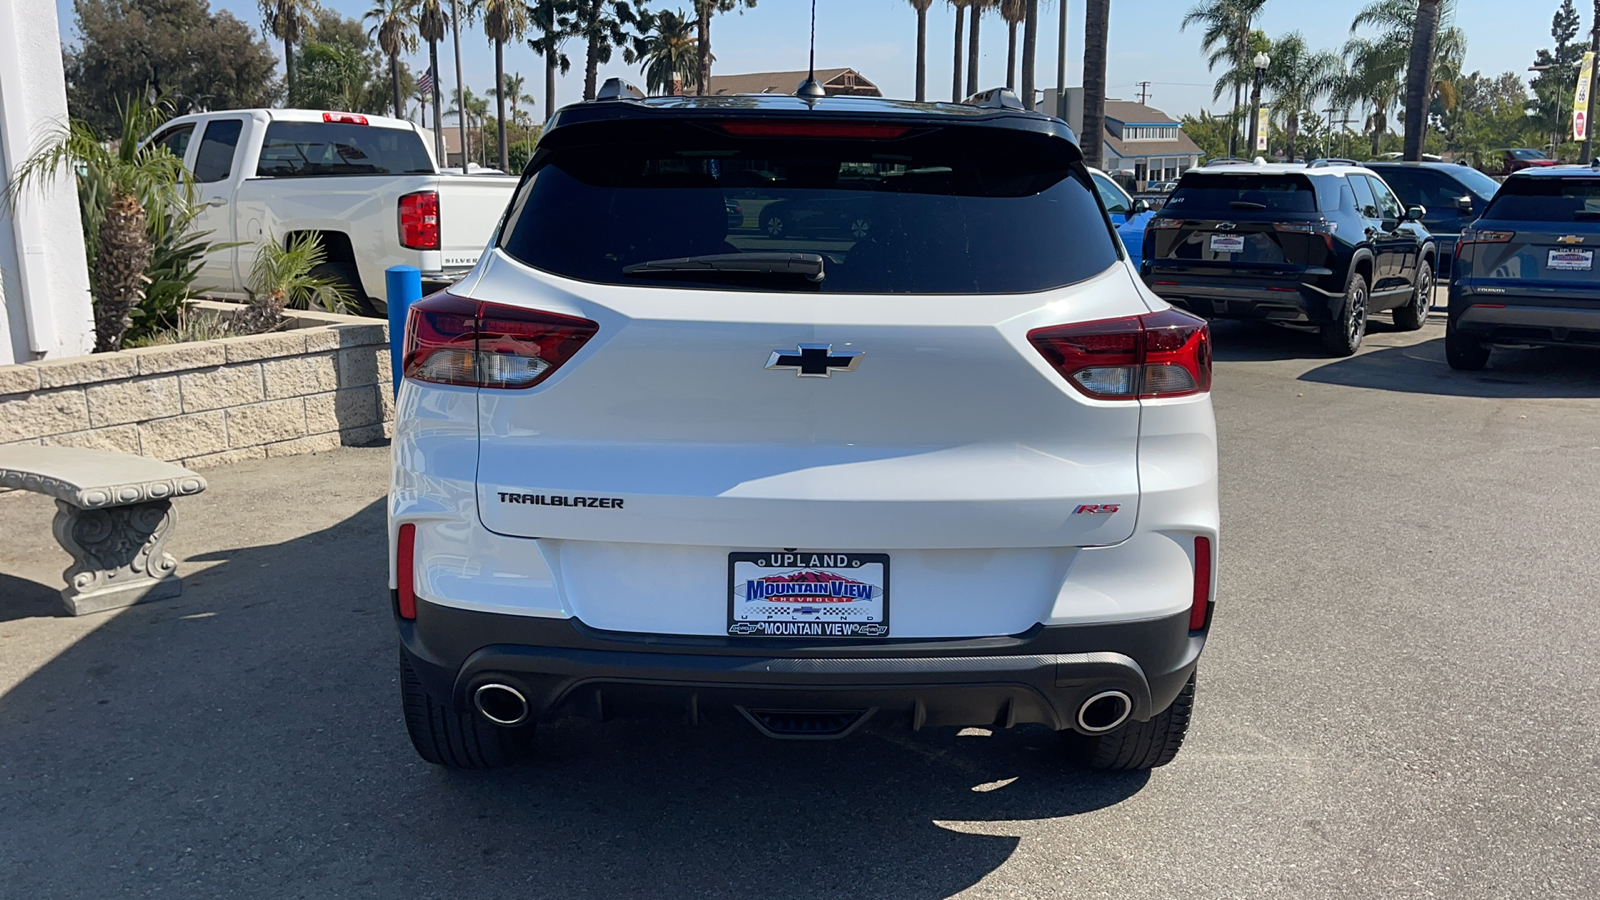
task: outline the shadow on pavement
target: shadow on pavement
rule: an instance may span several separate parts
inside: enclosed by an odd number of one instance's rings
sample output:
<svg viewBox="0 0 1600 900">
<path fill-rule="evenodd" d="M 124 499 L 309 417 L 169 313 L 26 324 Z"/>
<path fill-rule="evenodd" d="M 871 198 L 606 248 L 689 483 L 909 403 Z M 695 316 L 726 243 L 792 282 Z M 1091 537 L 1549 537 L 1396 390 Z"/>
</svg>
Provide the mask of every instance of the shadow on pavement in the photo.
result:
<svg viewBox="0 0 1600 900">
<path fill-rule="evenodd" d="M 1450 369 L 1444 357 L 1444 339 L 1438 338 L 1420 344 L 1367 351 L 1350 358 L 1331 361 L 1300 376 L 1301 381 L 1393 391 L 1451 396 L 1515 399 L 1600 397 L 1600 352 L 1576 348 L 1494 348 L 1488 368 L 1479 372 L 1463 372 Z"/>
<path fill-rule="evenodd" d="M 1064 817 L 1116 804 L 1143 788 L 1147 775 L 1097 776 L 1068 767 L 1055 736 L 1043 728 L 964 737 L 947 730 L 914 733 L 868 727 L 842 743 L 769 742 L 747 727 L 566 720 L 541 732 L 539 758 L 526 768 L 487 774 L 447 772 L 415 758 L 400 721 L 393 631 L 385 582 L 383 503 L 377 500 L 331 528 L 286 542 L 204 555 L 222 561 L 189 577 L 185 596 L 116 614 L 0 698 L 0 862 L 10 894 L 60 898 L 116 895 L 354 897 L 879 896 L 942 898 L 974 884 L 1008 860 L 1021 839 L 1016 820 Z M 0 618 L 53 598 L 50 588 L 4 578 Z"/>
<path fill-rule="evenodd" d="M 30 618 L 66 615 L 58 590 L 36 582 L 0 573 L 0 622 Z"/>
</svg>

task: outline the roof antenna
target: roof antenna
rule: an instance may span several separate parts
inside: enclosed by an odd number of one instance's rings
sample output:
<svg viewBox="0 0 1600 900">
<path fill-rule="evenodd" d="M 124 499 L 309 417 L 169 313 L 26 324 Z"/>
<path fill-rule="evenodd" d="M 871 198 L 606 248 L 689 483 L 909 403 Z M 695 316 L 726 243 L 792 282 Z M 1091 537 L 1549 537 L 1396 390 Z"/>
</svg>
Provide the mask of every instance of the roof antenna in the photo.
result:
<svg viewBox="0 0 1600 900">
<path fill-rule="evenodd" d="M 807 78 L 799 85 L 796 91 L 796 96 L 810 99 L 823 98 L 827 96 L 825 89 L 815 78 L 815 34 L 816 0 L 812 0 L 811 7 L 811 20 L 810 53 Z"/>
</svg>

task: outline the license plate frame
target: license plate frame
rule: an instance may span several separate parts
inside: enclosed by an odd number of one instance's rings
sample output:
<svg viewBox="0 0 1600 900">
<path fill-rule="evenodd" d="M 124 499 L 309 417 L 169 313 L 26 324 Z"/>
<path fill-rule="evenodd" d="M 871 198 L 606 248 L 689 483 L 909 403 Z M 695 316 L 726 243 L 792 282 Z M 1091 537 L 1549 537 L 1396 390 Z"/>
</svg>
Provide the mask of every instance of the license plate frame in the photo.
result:
<svg viewBox="0 0 1600 900">
<path fill-rule="evenodd" d="M 774 551 L 735 551 L 728 554 L 727 633 L 730 637 L 806 639 L 877 640 L 890 635 L 890 554 L 837 551 L 778 550 Z M 817 585 L 812 589 L 788 587 L 796 585 Z"/>
<path fill-rule="evenodd" d="M 1245 241 L 1242 235 L 1211 234 L 1209 247 L 1213 253 L 1242 253 L 1245 248 Z"/>
<path fill-rule="evenodd" d="M 1594 249 L 1550 249 L 1547 256 L 1546 269 L 1552 271 L 1572 271 L 1585 272 L 1593 270 L 1594 260 Z"/>
</svg>

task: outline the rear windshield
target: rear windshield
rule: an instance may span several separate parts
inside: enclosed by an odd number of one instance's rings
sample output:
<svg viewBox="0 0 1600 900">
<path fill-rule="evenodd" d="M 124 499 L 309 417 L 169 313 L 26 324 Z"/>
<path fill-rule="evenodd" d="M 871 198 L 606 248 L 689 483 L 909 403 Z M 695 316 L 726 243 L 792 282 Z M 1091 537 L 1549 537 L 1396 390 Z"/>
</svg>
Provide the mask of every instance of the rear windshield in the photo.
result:
<svg viewBox="0 0 1600 900">
<path fill-rule="evenodd" d="M 723 133 L 716 123 L 589 123 L 556 130 L 546 137 L 513 201 L 500 243 L 508 254 L 543 271 L 588 282 L 843 293 L 1002 293 L 1038 291 L 1080 281 L 1111 267 L 1119 254 L 1094 189 L 1071 143 L 1047 135 L 955 126 L 923 128 L 867 138 L 735 136 Z M 711 274 L 641 270 L 640 263 L 727 254 L 746 255 Z M 821 281 L 773 271 L 728 271 L 786 254 L 803 254 L 811 266 L 821 257 Z"/>
<path fill-rule="evenodd" d="M 1543 152 L 1532 149 L 1514 149 L 1507 152 L 1514 158 L 1520 160 L 1540 160 L 1549 158 Z"/>
<path fill-rule="evenodd" d="M 1600 178 L 1513 178 L 1503 184 L 1485 213 L 1483 218 L 1496 220 L 1548 222 L 1600 221 Z"/>
<path fill-rule="evenodd" d="M 431 174 L 434 169 L 421 138 L 414 130 L 339 123 L 276 121 L 268 125 L 256 173 L 263 177 L 296 177 Z"/>
<path fill-rule="evenodd" d="M 1163 210 L 1188 216 L 1216 212 L 1234 215 L 1256 211 L 1310 213 L 1318 211 L 1318 200 L 1311 179 L 1305 176 L 1288 174 L 1254 175 L 1231 175 L 1216 173 L 1191 173 L 1184 176 Z"/>
</svg>

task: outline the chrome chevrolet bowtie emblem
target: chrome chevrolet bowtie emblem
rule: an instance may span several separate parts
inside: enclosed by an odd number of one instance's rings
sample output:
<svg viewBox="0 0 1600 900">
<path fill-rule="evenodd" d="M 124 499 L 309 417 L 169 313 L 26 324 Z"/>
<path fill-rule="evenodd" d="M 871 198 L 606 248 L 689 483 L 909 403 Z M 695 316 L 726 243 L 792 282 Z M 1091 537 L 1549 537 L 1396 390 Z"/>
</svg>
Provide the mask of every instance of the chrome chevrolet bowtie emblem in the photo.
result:
<svg viewBox="0 0 1600 900">
<path fill-rule="evenodd" d="M 1562 244 L 1579 244 L 1584 243 L 1585 238 L 1581 236 L 1571 235 L 1559 237 L 1558 242 Z"/>
<path fill-rule="evenodd" d="M 829 377 L 833 371 L 854 371 L 864 353 L 860 351 L 831 353 L 831 344 L 813 344 L 801 343 L 795 353 L 772 351 L 765 368 L 770 370 L 795 369 L 798 377 Z"/>
</svg>

